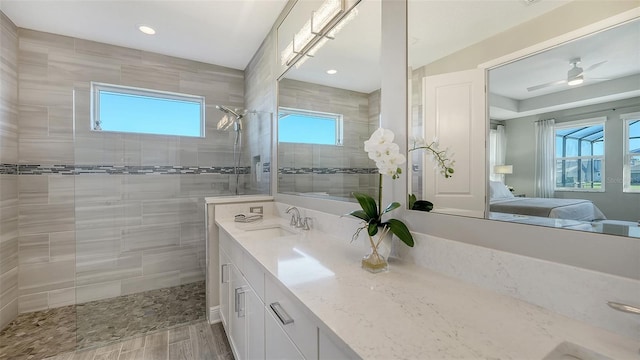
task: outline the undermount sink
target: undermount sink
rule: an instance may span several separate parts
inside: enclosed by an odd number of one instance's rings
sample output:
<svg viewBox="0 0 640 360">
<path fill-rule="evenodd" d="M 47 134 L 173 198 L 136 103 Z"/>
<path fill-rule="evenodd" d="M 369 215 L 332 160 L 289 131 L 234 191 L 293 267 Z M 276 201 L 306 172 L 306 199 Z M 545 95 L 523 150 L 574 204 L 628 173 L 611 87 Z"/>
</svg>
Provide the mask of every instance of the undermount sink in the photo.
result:
<svg viewBox="0 0 640 360">
<path fill-rule="evenodd" d="M 566 341 L 561 343 L 548 354 L 543 360 L 612 360 L 611 358 L 588 349 L 576 344 L 571 343 Z"/>
<path fill-rule="evenodd" d="M 288 236 L 296 235 L 298 232 L 291 228 L 278 224 L 273 224 L 269 225 L 264 225 L 252 227 L 245 228 L 244 230 L 248 232 L 259 236 L 265 238 L 270 238 Z"/>
</svg>

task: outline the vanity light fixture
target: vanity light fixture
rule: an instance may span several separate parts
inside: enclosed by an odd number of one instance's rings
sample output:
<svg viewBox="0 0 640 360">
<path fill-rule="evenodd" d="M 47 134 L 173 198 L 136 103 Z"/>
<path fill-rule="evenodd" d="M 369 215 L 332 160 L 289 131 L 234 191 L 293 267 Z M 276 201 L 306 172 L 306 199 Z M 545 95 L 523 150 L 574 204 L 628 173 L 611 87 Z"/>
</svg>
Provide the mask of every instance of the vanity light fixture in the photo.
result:
<svg viewBox="0 0 640 360">
<path fill-rule="evenodd" d="M 142 25 L 138 25 L 138 30 L 145 34 L 149 35 L 153 35 L 156 33 L 155 29 L 147 25 L 141 24 Z"/>
<path fill-rule="evenodd" d="M 328 39 L 332 39 L 337 31 L 327 31 L 327 27 L 334 22 L 337 17 L 345 11 L 345 0 L 325 0 L 320 7 L 316 11 L 312 11 L 310 18 L 294 36 L 292 40 L 281 53 L 281 64 L 287 66 L 294 62 L 297 59 L 305 55 L 295 66 L 298 67 L 310 56 L 312 57 L 315 53 Z"/>
<path fill-rule="evenodd" d="M 326 71 L 327 74 L 332 75 L 336 74 L 337 72 L 338 71 L 334 69 L 330 69 Z"/>
</svg>

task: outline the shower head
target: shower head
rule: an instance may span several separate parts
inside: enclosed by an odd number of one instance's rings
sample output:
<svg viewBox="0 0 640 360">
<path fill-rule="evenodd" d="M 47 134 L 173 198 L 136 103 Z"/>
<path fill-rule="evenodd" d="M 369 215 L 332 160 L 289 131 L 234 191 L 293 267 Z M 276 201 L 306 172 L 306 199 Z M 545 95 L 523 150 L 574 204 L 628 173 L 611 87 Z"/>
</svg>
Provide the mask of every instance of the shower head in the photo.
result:
<svg viewBox="0 0 640 360">
<path fill-rule="evenodd" d="M 221 111 L 225 113 L 230 114 L 236 117 L 237 120 L 239 120 L 245 115 L 239 114 L 236 111 L 232 110 L 229 108 L 222 105 L 216 105 L 216 108 Z"/>
</svg>

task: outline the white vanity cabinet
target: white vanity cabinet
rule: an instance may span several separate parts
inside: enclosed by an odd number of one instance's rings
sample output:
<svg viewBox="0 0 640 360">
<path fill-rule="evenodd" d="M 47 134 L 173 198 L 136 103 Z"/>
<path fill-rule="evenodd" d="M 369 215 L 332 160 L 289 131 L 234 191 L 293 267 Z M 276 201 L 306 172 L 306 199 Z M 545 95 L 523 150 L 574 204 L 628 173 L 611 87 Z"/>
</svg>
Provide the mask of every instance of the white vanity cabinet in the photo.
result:
<svg viewBox="0 0 640 360">
<path fill-rule="evenodd" d="M 220 231 L 220 272 L 221 276 L 220 283 L 220 316 L 228 336 L 230 344 L 238 360 L 251 359 L 265 359 L 264 306 L 262 299 L 254 289 L 254 284 L 262 293 L 264 288 L 264 274 L 255 268 L 255 264 L 249 261 L 245 262 L 243 258 L 244 254 L 238 245 L 234 244 L 227 233 Z M 245 273 L 251 274 L 249 282 Z M 246 266 L 251 271 L 243 271 Z"/>
<path fill-rule="evenodd" d="M 226 232 L 221 229 L 219 237 L 220 281 L 220 315 L 235 356 L 237 360 L 254 359 L 304 359 L 308 360 L 329 359 L 358 359 L 346 346 L 337 346 L 341 340 L 327 336 L 323 330 L 323 324 L 275 277 L 268 272 Z"/>
</svg>

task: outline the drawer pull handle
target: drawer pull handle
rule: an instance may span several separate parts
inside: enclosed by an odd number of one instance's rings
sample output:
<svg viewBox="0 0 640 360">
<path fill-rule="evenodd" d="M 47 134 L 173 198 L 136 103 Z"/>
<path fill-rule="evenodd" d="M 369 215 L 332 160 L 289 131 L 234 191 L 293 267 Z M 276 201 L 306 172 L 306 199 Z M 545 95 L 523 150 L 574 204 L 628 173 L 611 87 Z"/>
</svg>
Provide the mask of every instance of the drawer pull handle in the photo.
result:
<svg viewBox="0 0 640 360">
<path fill-rule="evenodd" d="M 229 283 L 228 276 L 226 276 L 224 275 L 228 273 L 224 270 L 227 269 L 227 268 L 229 264 L 222 264 L 221 267 L 221 283 Z"/>
<path fill-rule="evenodd" d="M 282 323 L 283 325 L 287 325 L 293 323 L 294 323 L 294 319 L 289 316 L 285 310 L 284 310 L 279 302 L 275 302 L 271 304 L 270 305 L 271 308 Z"/>
<path fill-rule="evenodd" d="M 612 308 L 619 311 L 633 314 L 640 315 L 640 308 L 631 305 L 609 301 L 607 304 Z"/>
<path fill-rule="evenodd" d="M 235 312 L 237 313 L 237 317 L 241 318 L 245 316 L 245 296 L 246 290 L 242 287 L 235 289 Z"/>
</svg>

